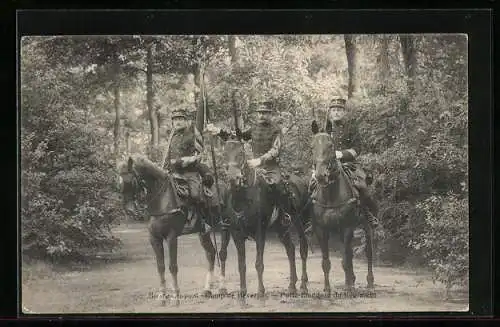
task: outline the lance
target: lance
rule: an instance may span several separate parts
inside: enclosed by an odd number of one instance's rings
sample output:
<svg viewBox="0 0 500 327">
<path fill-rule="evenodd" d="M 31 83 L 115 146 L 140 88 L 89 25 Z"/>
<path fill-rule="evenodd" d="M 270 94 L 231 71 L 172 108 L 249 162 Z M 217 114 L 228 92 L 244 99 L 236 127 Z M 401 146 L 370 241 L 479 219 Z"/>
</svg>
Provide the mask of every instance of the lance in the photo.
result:
<svg viewBox="0 0 500 327">
<path fill-rule="evenodd" d="M 213 143 L 213 139 L 214 138 L 210 137 L 210 145 L 212 164 L 214 170 L 214 174 L 216 194 L 217 202 L 218 214 L 221 214 L 221 209 L 220 205 L 221 201 L 219 186 L 218 176 L 215 155 L 214 147 Z M 208 113 L 207 108 L 207 104 L 205 84 L 205 71 L 203 65 L 202 67 L 201 77 L 200 84 L 200 88 L 202 100 L 204 121 L 203 125 L 206 126 L 208 119 L 207 115 Z M 215 229 L 216 221 L 212 221 L 213 226 L 212 230 L 217 261 L 219 268 L 221 267 L 219 253 L 217 243 L 217 238 L 215 233 Z M 212 219 L 214 219 L 213 215 L 211 214 Z"/>
</svg>

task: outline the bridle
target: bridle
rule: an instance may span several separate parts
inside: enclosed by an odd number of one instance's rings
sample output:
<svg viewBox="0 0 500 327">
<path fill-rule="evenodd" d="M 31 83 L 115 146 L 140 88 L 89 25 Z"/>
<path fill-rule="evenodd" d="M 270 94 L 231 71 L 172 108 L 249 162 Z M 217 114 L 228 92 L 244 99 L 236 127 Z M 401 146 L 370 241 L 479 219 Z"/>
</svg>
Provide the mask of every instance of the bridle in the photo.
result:
<svg viewBox="0 0 500 327">
<path fill-rule="evenodd" d="M 329 177 L 326 183 L 321 183 L 314 174 L 314 178 L 316 179 L 318 189 L 319 188 L 324 189 L 328 187 L 337 182 L 340 177 L 340 174 L 342 174 L 342 165 L 340 161 L 335 157 L 329 158 L 326 169 Z M 313 198 L 313 203 L 323 208 L 328 209 L 336 209 L 353 202 L 353 198 L 347 200 L 341 203 L 335 205 L 331 205 L 322 203 L 317 199 Z M 323 132 L 315 135 L 326 135 L 331 141 L 331 135 Z M 335 176 L 332 179 L 331 176 Z"/>
<path fill-rule="evenodd" d="M 148 195 L 148 190 L 146 182 L 139 174 L 134 166 L 131 171 L 127 170 L 126 174 L 130 174 L 132 176 L 131 180 L 132 188 L 132 198 L 135 203 L 139 194 L 143 193 L 147 199 Z M 164 180 L 160 186 L 155 194 L 145 201 L 145 205 L 140 207 L 147 208 L 151 202 L 159 196 L 163 190 L 166 184 L 167 180 Z"/>
<path fill-rule="evenodd" d="M 319 187 L 324 188 L 325 188 L 336 182 L 338 179 L 339 168 L 341 164 L 337 158 L 335 156 L 335 152 L 334 155 L 328 158 L 326 169 L 327 172 L 329 177 L 327 181 L 327 183 L 320 183 L 320 181 L 316 176 L 316 172 L 315 170 L 314 177 L 317 182 Z M 331 141 L 331 136 L 327 133 L 324 132 L 316 134 L 318 136 L 327 136 Z M 334 176 L 334 178 L 330 177 Z"/>
</svg>

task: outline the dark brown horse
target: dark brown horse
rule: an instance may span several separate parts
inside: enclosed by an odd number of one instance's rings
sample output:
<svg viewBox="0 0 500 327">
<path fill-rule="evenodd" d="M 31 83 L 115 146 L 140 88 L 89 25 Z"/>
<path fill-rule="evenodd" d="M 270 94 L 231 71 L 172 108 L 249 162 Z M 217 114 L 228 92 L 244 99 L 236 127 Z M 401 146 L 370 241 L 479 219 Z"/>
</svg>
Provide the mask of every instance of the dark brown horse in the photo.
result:
<svg viewBox="0 0 500 327">
<path fill-rule="evenodd" d="M 315 177 L 318 183 L 316 192 L 313 196 L 313 206 L 312 225 L 319 242 L 322 254 L 322 267 L 324 274 L 324 292 L 329 296 L 331 291 L 329 276 L 331 266 L 329 256 L 329 249 L 328 244 L 330 233 L 337 230 L 340 234 L 344 245 L 344 253 L 342 263 L 345 274 L 345 284 L 347 289 L 354 289 L 355 275 L 353 269 L 353 253 L 352 246 L 353 234 L 356 227 L 361 225 L 366 233 L 366 253 L 368 264 L 367 284 L 369 288 L 373 288 L 374 282 L 372 262 L 373 244 L 373 230 L 366 220 L 362 219 L 358 193 L 349 180 L 340 162 L 336 157 L 335 145 L 331 136 L 332 124 L 328 119 L 325 130 L 320 131 L 316 121 L 312 122 L 313 137 L 312 142 L 313 158 L 315 169 Z"/>
<path fill-rule="evenodd" d="M 227 216 L 231 218 L 231 235 L 236 246 L 237 250 L 240 279 L 240 295 L 244 296 L 247 292 L 246 285 L 246 265 L 245 242 L 248 237 L 255 239 L 257 251 L 255 265 L 258 276 L 258 297 L 264 296 L 265 290 L 263 282 L 264 260 L 264 251 L 267 228 L 275 231 L 285 248 L 289 262 L 290 270 L 290 281 L 288 289 L 290 294 L 295 294 L 297 278 L 295 259 L 295 247 L 291 238 L 289 226 L 282 224 L 279 218 L 271 224 L 271 218 L 274 207 L 270 187 L 258 170 L 251 169 L 247 166 L 244 148 L 242 143 L 236 140 L 230 139 L 224 144 L 225 166 L 229 182 L 226 202 Z M 308 279 L 306 266 L 308 247 L 307 241 L 300 216 L 300 210 L 291 213 L 291 222 L 298 232 L 300 239 L 300 254 L 302 261 L 302 275 L 300 289 L 302 293 L 306 293 Z M 294 195 L 294 208 L 303 208 L 307 201 L 307 187 L 297 187 L 298 183 L 294 183 L 291 191 Z"/>
<path fill-rule="evenodd" d="M 185 213 L 177 210 L 176 201 L 173 186 L 166 172 L 146 158 L 139 156 L 135 158 L 129 157 L 128 162 L 120 166 L 121 187 L 125 209 L 130 212 L 135 210 L 135 198 L 144 188 L 146 192 L 146 204 L 148 213 L 150 216 L 149 229 L 150 242 L 155 254 L 160 281 L 160 297 L 165 304 L 166 288 L 164 251 L 164 239 L 167 243 L 169 255 L 169 269 L 172 279 L 173 298 L 178 299 L 180 292 L 177 277 L 178 270 L 177 261 L 177 238 L 181 235 L 187 234 L 183 230 L 187 217 Z M 200 233 L 200 242 L 205 251 L 208 262 L 207 277 L 203 294 L 207 296 L 211 295 L 212 281 L 216 252 L 209 233 Z M 227 256 L 227 248 L 230 236 L 229 230 L 222 229 L 222 248 L 219 254 L 221 265 L 221 282 L 219 291 L 224 294 L 225 263 Z M 201 232 L 201 225 L 197 224 L 189 233 Z M 214 228 L 215 222 L 206 222 Z"/>
</svg>

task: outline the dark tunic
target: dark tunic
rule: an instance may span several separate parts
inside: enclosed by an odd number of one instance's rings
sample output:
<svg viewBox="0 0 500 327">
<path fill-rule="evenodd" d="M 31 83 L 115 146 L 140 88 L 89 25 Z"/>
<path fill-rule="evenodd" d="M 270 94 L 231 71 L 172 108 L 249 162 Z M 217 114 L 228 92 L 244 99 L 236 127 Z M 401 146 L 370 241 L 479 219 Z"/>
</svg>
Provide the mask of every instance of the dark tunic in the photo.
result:
<svg viewBox="0 0 500 327">
<path fill-rule="evenodd" d="M 352 127 L 343 121 L 334 122 L 332 134 L 336 150 L 342 152 L 342 157 L 340 160 L 347 174 L 351 179 L 355 186 L 363 187 L 365 182 L 366 175 L 357 160 L 357 150 L 359 148 L 355 142 Z"/>
<path fill-rule="evenodd" d="M 215 187 L 211 187 L 210 192 L 201 193 L 205 191 L 202 189 L 200 175 L 203 176 L 210 173 L 208 166 L 200 162 L 200 156 L 203 150 L 203 139 L 201 134 L 193 124 L 186 128 L 174 131 L 166 158 L 165 164 L 165 168 L 169 169 L 173 174 L 175 186 L 182 199 L 190 198 L 196 202 L 203 202 L 209 198 L 211 203 L 217 200 L 213 196 Z M 182 158 L 191 158 L 192 162 L 185 167 L 176 166 L 171 164 L 171 160 L 179 160 Z M 216 206 L 216 203 L 211 204 Z"/>
<path fill-rule="evenodd" d="M 252 140 L 252 152 L 256 158 L 260 158 L 262 162 L 257 171 L 262 174 L 267 183 L 272 184 L 276 184 L 281 181 L 281 177 L 278 158 L 281 147 L 281 130 L 275 125 L 271 123 L 259 123 L 254 126 L 245 130 L 241 134 L 242 139 L 246 141 Z M 221 130 L 218 136 L 226 141 L 230 134 L 228 131 Z"/>
</svg>

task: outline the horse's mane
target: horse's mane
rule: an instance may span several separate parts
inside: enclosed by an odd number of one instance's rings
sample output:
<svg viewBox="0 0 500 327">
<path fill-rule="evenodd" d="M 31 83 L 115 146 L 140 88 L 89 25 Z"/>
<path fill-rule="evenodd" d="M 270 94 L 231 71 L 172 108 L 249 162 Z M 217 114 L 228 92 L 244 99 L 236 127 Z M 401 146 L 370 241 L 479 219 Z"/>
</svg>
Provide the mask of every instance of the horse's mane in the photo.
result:
<svg viewBox="0 0 500 327">
<path fill-rule="evenodd" d="M 168 174 L 156 164 L 143 155 L 134 155 L 130 157 L 134 160 L 134 165 L 135 165 L 137 169 L 158 178 L 165 178 Z"/>
</svg>

